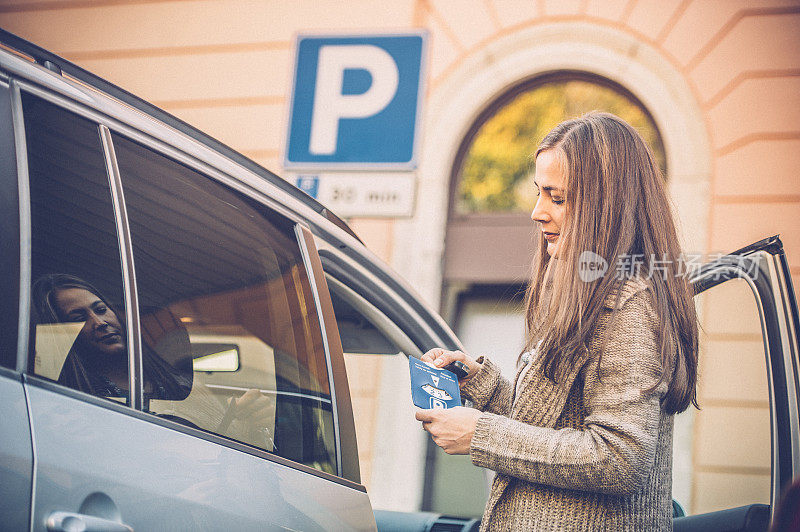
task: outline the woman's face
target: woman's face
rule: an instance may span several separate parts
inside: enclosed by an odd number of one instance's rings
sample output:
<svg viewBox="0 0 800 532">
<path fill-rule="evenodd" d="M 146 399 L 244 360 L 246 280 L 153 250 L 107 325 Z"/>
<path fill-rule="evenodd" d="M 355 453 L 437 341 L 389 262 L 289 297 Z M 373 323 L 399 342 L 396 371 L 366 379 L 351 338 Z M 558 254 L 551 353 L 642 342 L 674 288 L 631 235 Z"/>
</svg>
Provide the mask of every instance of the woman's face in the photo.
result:
<svg viewBox="0 0 800 532">
<path fill-rule="evenodd" d="M 123 329 L 116 315 L 98 296 L 83 288 L 63 288 L 56 291 L 55 300 L 59 313 L 68 322 L 85 322 L 77 338 L 82 341 L 85 345 L 93 347 L 98 353 L 108 355 L 117 355 L 125 353 L 126 347 Z"/>
<path fill-rule="evenodd" d="M 566 177 L 561 167 L 557 153 L 553 148 L 542 152 L 536 157 L 536 168 L 534 181 L 538 191 L 538 198 L 531 216 L 532 221 L 538 222 L 538 226 L 547 242 L 547 252 L 553 258 L 557 258 L 561 241 L 561 232 L 565 221 L 566 211 Z"/>
</svg>

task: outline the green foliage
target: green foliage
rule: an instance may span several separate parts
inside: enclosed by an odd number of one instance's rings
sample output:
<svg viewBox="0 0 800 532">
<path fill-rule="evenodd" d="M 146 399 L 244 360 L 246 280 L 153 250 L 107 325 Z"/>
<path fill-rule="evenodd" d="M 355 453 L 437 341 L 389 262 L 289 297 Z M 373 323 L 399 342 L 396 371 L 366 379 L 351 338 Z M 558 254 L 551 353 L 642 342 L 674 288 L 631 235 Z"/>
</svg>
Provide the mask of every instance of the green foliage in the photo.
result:
<svg viewBox="0 0 800 532">
<path fill-rule="evenodd" d="M 637 129 L 654 152 L 661 168 L 665 170 L 664 148 L 656 127 L 639 105 L 613 89 L 590 82 L 576 80 L 545 84 L 519 95 L 482 125 L 475 137 L 463 162 L 456 207 L 457 214 L 530 211 L 536 199 L 532 179 L 535 167 L 533 155 L 540 141 L 552 128 L 562 121 L 595 110 L 607 111 L 621 117 Z"/>
</svg>

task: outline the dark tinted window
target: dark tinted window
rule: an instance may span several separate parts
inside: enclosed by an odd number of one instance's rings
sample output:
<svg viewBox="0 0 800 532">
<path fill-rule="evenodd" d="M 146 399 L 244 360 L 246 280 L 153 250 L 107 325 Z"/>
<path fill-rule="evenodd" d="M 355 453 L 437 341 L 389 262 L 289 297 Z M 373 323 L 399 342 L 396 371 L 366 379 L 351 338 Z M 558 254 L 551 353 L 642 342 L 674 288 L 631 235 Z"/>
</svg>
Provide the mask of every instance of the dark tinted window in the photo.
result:
<svg viewBox="0 0 800 532">
<path fill-rule="evenodd" d="M 31 331 L 29 371 L 81 391 L 122 401 L 128 396 L 128 367 L 125 317 L 119 247 L 109 184 L 97 124 L 30 95 L 23 95 L 23 104 L 30 179 L 32 250 L 32 280 Z"/>
<path fill-rule="evenodd" d="M 132 239 L 141 317 L 145 374 L 159 375 L 154 361 L 169 359 L 179 365 L 190 364 L 194 369 L 185 398 L 161 401 L 155 394 L 145 405 L 152 412 L 271 452 L 324 471 L 336 472 L 332 403 L 319 321 L 292 223 L 260 205 L 197 172 L 118 135 L 114 143 L 122 177 Z M 158 383 L 150 383 L 151 393 L 157 393 Z"/>
</svg>

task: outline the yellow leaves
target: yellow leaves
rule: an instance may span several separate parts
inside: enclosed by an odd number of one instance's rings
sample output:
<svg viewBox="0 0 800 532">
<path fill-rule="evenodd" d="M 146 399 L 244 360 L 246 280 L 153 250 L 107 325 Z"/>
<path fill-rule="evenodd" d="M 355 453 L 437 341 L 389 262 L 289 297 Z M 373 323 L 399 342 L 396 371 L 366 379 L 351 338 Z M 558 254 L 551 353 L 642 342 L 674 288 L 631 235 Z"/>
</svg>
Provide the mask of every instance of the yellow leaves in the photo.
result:
<svg viewBox="0 0 800 532">
<path fill-rule="evenodd" d="M 480 202 L 484 201 L 491 196 L 501 193 L 505 187 L 497 171 L 493 171 L 484 176 L 482 180 L 475 182 L 470 190 L 476 201 Z"/>
<path fill-rule="evenodd" d="M 530 178 L 534 168 L 533 154 L 542 138 L 561 121 L 595 110 L 607 111 L 621 117 L 637 129 L 652 148 L 661 167 L 665 169 L 665 156 L 662 141 L 653 121 L 639 103 L 608 84 L 576 79 L 541 84 L 519 95 L 502 107 L 479 128 L 462 163 L 456 209 L 458 214 L 530 211 L 534 195 Z"/>
</svg>

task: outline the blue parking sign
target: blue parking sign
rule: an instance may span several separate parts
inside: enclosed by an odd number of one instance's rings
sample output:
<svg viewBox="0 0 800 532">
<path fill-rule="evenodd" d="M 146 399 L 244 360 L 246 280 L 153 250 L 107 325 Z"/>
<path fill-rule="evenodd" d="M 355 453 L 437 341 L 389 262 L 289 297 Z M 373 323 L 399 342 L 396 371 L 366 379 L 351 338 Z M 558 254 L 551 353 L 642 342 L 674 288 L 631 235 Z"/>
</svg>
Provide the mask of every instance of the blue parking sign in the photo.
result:
<svg viewBox="0 0 800 532">
<path fill-rule="evenodd" d="M 296 66 L 285 165 L 290 168 L 413 169 L 416 164 L 416 139 L 420 102 L 424 48 L 424 34 L 410 34 L 355 36 L 303 36 L 298 38 Z"/>
</svg>

